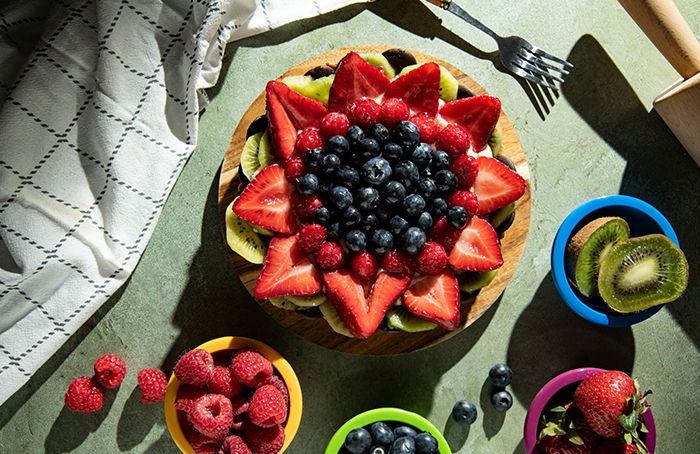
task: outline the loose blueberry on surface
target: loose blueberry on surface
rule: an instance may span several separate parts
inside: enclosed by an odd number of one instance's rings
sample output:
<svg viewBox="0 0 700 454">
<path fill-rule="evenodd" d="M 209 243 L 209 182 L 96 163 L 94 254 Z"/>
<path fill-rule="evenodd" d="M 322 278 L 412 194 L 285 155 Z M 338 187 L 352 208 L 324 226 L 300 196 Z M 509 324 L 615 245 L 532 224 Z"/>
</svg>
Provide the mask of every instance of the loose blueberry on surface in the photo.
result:
<svg viewBox="0 0 700 454">
<path fill-rule="evenodd" d="M 512 381 L 512 369 L 507 365 L 502 363 L 498 363 L 491 367 L 489 371 L 489 381 L 496 386 L 503 387 L 508 386 Z"/>
<path fill-rule="evenodd" d="M 410 223 L 402 217 L 398 215 L 394 215 L 390 220 L 389 223 L 391 231 L 394 235 L 398 236 L 402 234 L 410 227 Z"/>
<path fill-rule="evenodd" d="M 425 143 L 421 143 L 414 148 L 411 157 L 411 161 L 415 163 L 420 170 L 427 167 L 430 162 L 433 149 L 431 146 Z"/>
<path fill-rule="evenodd" d="M 437 192 L 437 187 L 433 179 L 428 178 L 424 178 L 419 181 L 416 192 L 427 199 L 431 198 L 435 196 Z"/>
<path fill-rule="evenodd" d="M 349 141 L 345 137 L 340 135 L 336 135 L 328 139 L 326 147 L 328 152 L 335 154 L 341 157 L 345 156 L 349 153 L 350 147 Z"/>
<path fill-rule="evenodd" d="M 314 212 L 314 216 L 317 221 L 321 224 L 323 224 L 327 223 L 330 219 L 331 215 L 330 216 L 330 211 L 325 207 L 318 207 Z"/>
<path fill-rule="evenodd" d="M 448 205 L 445 199 L 441 198 L 434 198 L 431 203 L 430 208 L 430 212 L 434 219 L 438 219 L 440 216 L 446 215 L 448 209 Z"/>
<path fill-rule="evenodd" d="M 447 218 L 448 224 L 452 227 L 457 229 L 461 228 L 465 226 L 468 220 L 468 214 L 464 207 L 460 206 L 453 206 L 448 209 L 447 214 Z"/>
<path fill-rule="evenodd" d="M 371 425 L 370 432 L 372 437 L 375 442 L 381 445 L 387 446 L 394 442 L 395 437 L 393 432 L 388 425 L 383 422 L 377 422 Z"/>
<path fill-rule="evenodd" d="M 395 428 L 393 432 L 396 439 L 398 439 L 402 437 L 407 437 L 412 439 L 412 438 L 416 436 L 417 432 L 412 427 L 406 426 L 400 426 Z"/>
<path fill-rule="evenodd" d="M 378 217 L 375 214 L 371 213 L 365 216 L 361 221 L 361 229 L 366 232 L 368 232 L 376 229 L 380 224 Z"/>
<path fill-rule="evenodd" d="M 358 230 L 351 230 L 345 235 L 345 240 L 349 249 L 354 252 L 360 252 L 366 248 L 366 236 L 362 231 Z"/>
<path fill-rule="evenodd" d="M 303 157 L 305 162 L 309 167 L 313 169 L 317 169 L 321 164 L 323 156 L 323 150 L 319 148 L 313 148 L 305 151 Z"/>
<path fill-rule="evenodd" d="M 513 403 L 513 399 L 511 394 L 507 391 L 500 391 L 492 395 L 491 400 L 492 404 L 496 410 L 504 412 L 511 408 Z"/>
<path fill-rule="evenodd" d="M 361 175 L 364 180 L 373 185 L 378 186 L 386 182 L 392 174 L 392 170 L 391 166 L 387 160 L 381 157 L 374 157 L 368 161 L 362 166 Z"/>
<path fill-rule="evenodd" d="M 426 240 L 426 236 L 424 231 L 417 227 L 409 227 L 403 235 L 403 247 L 406 252 L 411 255 L 414 255 L 420 252 L 423 248 L 425 244 Z"/>
<path fill-rule="evenodd" d="M 391 132 L 390 139 L 401 146 L 405 150 L 411 150 L 418 144 L 420 136 L 420 131 L 417 125 L 409 121 L 401 121 L 395 125 Z"/>
<path fill-rule="evenodd" d="M 370 187 L 362 187 L 357 190 L 356 197 L 360 210 L 365 211 L 371 211 L 375 209 L 378 205 L 380 200 L 380 196 L 379 192 L 376 188 Z"/>
<path fill-rule="evenodd" d="M 414 441 L 416 449 L 416 454 L 438 454 L 438 443 L 434 436 L 427 432 L 423 432 L 418 434 L 414 437 Z"/>
<path fill-rule="evenodd" d="M 450 168 L 450 157 L 448 153 L 444 151 L 440 150 L 433 150 L 431 158 L 430 168 L 435 171 L 446 169 Z"/>
<path fill-rule="evenodd" d="M 374 446 L 372 446 L 369 451 L 369 454 L 388 454 L 388 452 L 386 448 L 382 446 L 378 445 Z"/>
<path fill-rule="evenodd" d="M 370 137 L 374 138 L 381 144 L 387 141 L 389 137 L 389 131 L 382 123 L 377 123 L 371 127 L 369 133 Z"/>
<path fill-rule="evenodd" d="M 403 154 L 403 150 L 400 145 L 392 142 L 388 142 L 384 144 L 383 149 L 382 156 L 391 162 L 396 162 L 402 159 Z"/>
<path fill-rule="evenodd" d="M 403 436 L 395 440 L 391 447 L 390 454 L 415 454 L 415 443 L 412 437 Z"/>
<path fill-rule="evenodd" d="M 430 213 L 426 212 L 422 212 L 424 213 L 421 213 L 416 223 L 417 227 L 421 228 L 422 230 L 426 231 L 432 227 L 433 223 L 433 218 Z"/>
<path fill-rule="evenodd" d="M 413 162 L 404 160 L 396 164 L 394 168 L 394 179 L 400 182 L 408 189 L 412 188 L 413 186 L 417 184 L 420 179 L 420 173 L 418 168 Z M 456 178 L 455 180 L 455 187 L 456 185 Z"/>
<path fill-rule="evenodd" d="M 344 210 L 353 203 L 353 198 L 352 194 L 349 189 L 343 186 L 336 186 L 331 189 L 330 195 L 330 199 L 332 203 L 336 208 L 340 210 Z"/>
<path fill-rule="evenodd" d="M 477 407 L 473 403 L 466 400 L 461 400 L 456 402 L 452 410 L 452 417 L 458 424 L 466 426 L 473 424 L 477 418 Z"/>
<path fill-rule="evenodd" d="M 367 161 L 372 158 L 380 155 L 381 151 L 380 144 L 376 139 L 372 138 L 366 138 L 359 141 L 354 147 L 354 151 L 356 151 L 356 155 L 362 162 Z"/>
<path fill-rule="evenodd" d="M 403 205 L 403 209 L 408 217 L 416 217 L 420 215 L 424 210 L 426 205 L 425 199 L 421 196 L 417 194 L 410 194 L 404 198 Z"/>
<path fill-rule="evenodd" d="M 351 146 L 353 146 L 366 137 L 363 130 L 360 126 L 356 125 L 351 125 L 347 131 L 346 136 Z"/>
<path fill-rule="evenodd" d="M 389 251 L 389 250 L 393 248 L 394 241 L 393 240 L 393 235 L 388 230 L 382 229 L 376 229 L 372 234 L 370 238 L 370 245 L 373 250 L 378 254 L 382 255 Z"/>
<path fill-rule="evenodd" d="M 330 175 L 334 174 L 340 167 L 341 163 L 341 158 L 337 155 L 332 153 L 324 156 L 320 167 L 323 173 Z"/>
<path fill-rule="evenodd" d="M 347 229 L 357 226 L 360 222 L 362 217 L 360 211 L 356 207 L 351 205 L 344 210 L 341 217 L 341 226 Z"/>
<path fill-rule="evenodd" d="M 336 173 L 335 177 L 339 185 L 349 188 L 355 188 L 359 184 L 360 178 L 358 171 L 351 167 L 346 165 L 342 165 Z"/>
<path fill-rule="evenodd" d="M 437 188 L 438 194 L 444 195 L 452 193 L 456 189 L 457 185 L 457 179 L 454 173 L 448 170 L 443 169 L 436 172 L 434 178 Z"/>
<path fill-rule="evenodd" d="M 392 181 L 387 182 L 382 191 L 382 197 L 388 204 L 393 205 L 397 205 L 403 202 L 406 195 L 406 190 L 405 186 L 401 183 L 397 181 L 392 180 Z"/>
<path fill-rule="evenodd" d="M 363 428 L 360 428 L 351 430 L 346 437 L 344 446 L 351 454 L 364 454 L 370 447 L 372 442 L 372 438 L 369 432 Z"/>
<path fill-rule="evenodd" d="M 297 183 L 298 189 L 302 194 L 307 195 L 311 195 L 315 193 L 318 189 L 319 183 L 318 177 L 313 174 L 309 173 L 303 175 L 299 178 Z"/>
</svg>

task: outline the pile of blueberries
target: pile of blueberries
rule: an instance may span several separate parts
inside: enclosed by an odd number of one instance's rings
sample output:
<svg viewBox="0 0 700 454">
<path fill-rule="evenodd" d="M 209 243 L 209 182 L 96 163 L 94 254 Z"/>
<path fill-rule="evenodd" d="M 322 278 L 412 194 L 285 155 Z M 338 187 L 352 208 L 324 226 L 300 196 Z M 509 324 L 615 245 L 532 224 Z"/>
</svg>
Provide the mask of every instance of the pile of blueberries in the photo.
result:
<svg viewBox="0 0 700 454">
<path fill-rule="evenodd" d="M 438 442 L 429 432 L 417 432 L 415 428 L 405 425 L 400 425 L 392 430 L 386 422 L 377 422 L 366 428 L 359 428 L 351 430 L 346 437 L 344 447 L 345 451 L 340 450 L 342 454 L 438 454 Z"/>
<path fill-rule="evenodd" d="M 358 252 L 366 249 L 381 255 L 396 247 L 412 255 L 421 251 L 426 241 L 426 233 L 440 216 L 445 216 L 453 227 L 462 228 L 468 220 L 468 214 L 462 206 L 448 207 L 446 198 L 457 189 L 457 177 L 450 170 L 450 157 L 445 151 L 435 150 L 431 145 L 420 142 L 420 129 L 411 121 L 400 121 L 390 131 L 381 123 L 373 124 L 366 133 L 360 126 L 352 125 L 345 136 L 337 135 L 328 139 L 325 151 L 320 148 L 310 148 L 304 152 L 304 161 L 311 171 L 301 176 L 297 184 L 298 190 L 305 195 L 318 194 L 324 201 L 324 205 L 313 212 L 318 223 L 325 225 L 331 239 L 343 239 L 351 251 Z"/>
</svg>

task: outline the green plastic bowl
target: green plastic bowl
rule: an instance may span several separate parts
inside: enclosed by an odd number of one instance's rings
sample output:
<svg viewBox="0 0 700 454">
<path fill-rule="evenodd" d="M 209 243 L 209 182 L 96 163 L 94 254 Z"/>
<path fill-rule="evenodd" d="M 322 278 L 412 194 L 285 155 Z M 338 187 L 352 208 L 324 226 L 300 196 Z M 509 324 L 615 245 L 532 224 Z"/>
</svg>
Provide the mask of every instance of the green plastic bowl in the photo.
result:
<svg viewBox="0 0 700 454">
<path fill-rule="evenodd" d="M 352 418 L 339 428 L 333 436 L 327 446 L 325 454 L 338 454 L 343 446 L 347 435 L 353 429 L 366 426 L 379 421 L 389 421 L 402 423 L 413 426 L 420 431 L 428 432 L 435 437 L 438 442 L 438 450 L 440 454 L 451 454 L 452 452 L 446 440 L 440 431 L 429 421 L 425 418 L 415 413 L 397 408 L 378 408 L 361 413 Z"/>
</svg>

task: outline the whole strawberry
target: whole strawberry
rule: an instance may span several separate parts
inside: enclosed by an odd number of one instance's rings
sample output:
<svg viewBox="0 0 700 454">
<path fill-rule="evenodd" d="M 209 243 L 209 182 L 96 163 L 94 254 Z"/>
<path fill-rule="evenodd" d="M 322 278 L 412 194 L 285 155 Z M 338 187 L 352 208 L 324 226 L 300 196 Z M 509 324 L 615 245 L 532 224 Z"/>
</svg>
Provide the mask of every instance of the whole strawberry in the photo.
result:
<svg viewBox="0 0 700 454">
<path fill-rule="evenodd" d="M 539 436 L 538 448 L 545 454 L 593 454 L 596 447 L 600 441 L 600 437 L 588 425 L 585 420 L 572 404 L 568 403 L 564 406 L 551 409 L 543 418 L 542 427 Z"/>
</svg>

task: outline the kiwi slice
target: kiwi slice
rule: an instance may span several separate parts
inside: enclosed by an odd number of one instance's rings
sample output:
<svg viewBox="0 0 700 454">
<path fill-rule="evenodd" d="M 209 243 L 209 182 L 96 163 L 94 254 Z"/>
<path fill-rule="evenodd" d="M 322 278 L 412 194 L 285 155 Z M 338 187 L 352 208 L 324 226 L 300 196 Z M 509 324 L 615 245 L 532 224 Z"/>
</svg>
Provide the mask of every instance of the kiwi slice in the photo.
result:
<svg viewBox="0 0 700 454">
<path fill-rule="evenodd" d="M 326 296 L 322 293 L 310 296 L 305 296 L 289 295 L 285 298 L 297 306 L 304 308 L 306 308 L 318 306 L 326 302 L 327 300 Z"/>
<path fill-rule="evenodd" d="M 439 64 L 440 70 L 440 98 L 447 102 L 451 101 L 457 98 L 458 88 L 459 90 L 459 84 L 455 77 L 445 68 Z M 403 76 L 422 65 L 415 64 L 404 67 L 398 76 Z"/>
<path fill-rule="evenodd" d="M 227 207 L 225 216 L 226 230 L 226 239 L 227 243 L 232 250 L 248 261 L 255 264 L 262 264 L 265 258 L 267 249 L 262 240 L 254 230 L 251 224 L 238 217 L 232 208 L 233 202 Z"/>
<path fill-rule="evenodd" d="M 598 288 L 603 299 L 613 310 L 626 313 L 639 311 L 676 300 L 685 291 L 688 281 L 688 264 L 684 253 L 666 236 L 659 234 L 653 234 L 645 236 L 620 240 L 600 259 L 600 270 L 598 278 Z"/>
<path fill-rule="evenodd" d="M 294 303 L 290 302 L 287 298 L 282 296 L 283 297 L 277 297 L 269 298 L 270 303 L 274 306 L 278 308 L 290 311 L 293 311 L 297 309 L 297 307 Z"/>
<path fill-rule="evenodd" d="M 411 333 L 426 331 L 436 328 L 436 324 L 419 318 L 414 315 L 404 308 L 402 307 L 392 307 L 387 310 L 386 317 L 387 327 L 390 329 L 396 329 Z"/>
<path fill-rule="evenodd" d="M 243 147 L 240 160 L 241 169 L 244 175 L 250 180 L 251 180 L 253 176 L 260 168 L 260 162 L 258 156 L 258 152 L 261 139 L 265 132 L 258 132 L 247 139 Z"/>
<path fill-rule="evenodd" d="M 318 306 L 324 318 L 329 325 L 335 332 L 344 336 L 354 338 L 354 337 L 340 316 L 333 304 L 329 301 L 328 301 Z"/>
<path fill-rule="evenodd" d="M 295 91 L 305 96 L 316 100 L 326 105 L 328 104 L 328 99 L 331 86 L 334 80 L 334 75 L 331 75 L 314 79 L 312 76 L 305 75 L 301 76 L 289 76 L 280 80 Z"/>
<path fill-rule="evenodd" d="M 258 160 L 260 164 L 259 170 L 268 166 L 274 163 L 274 155 L 273 157 L 269 136 L 269 130 L 266 130 L 263 134 L 260 139 L 258 150 Z"/>
<path fill-rule="evenodd" d="M 601 217 L 593 220 L 580 229 L 569 241 L 566 248 L 566 264 L 571 278 L 573 275 L 573 282 L 580 292 L 587 297 L 593 297 L 598 295 L 598 276 L 601 259 L 607 254 L 614 244 L 629 237 L 630 231 L 629 226 L 625 220 L 618 217 Z"/>
<path fill-rule="evenodd" d="M 392 80 L 396 75 L 394 68 L 383 54 L 377 53 L 359 53 L 360 56 L 366 61 L 376 67 L 382 68 L 386 77 Z"/>
<path fill-rule="evenodd" d="M 251 225 L 252 227 L 255 232 L 261 235 L 268 236 L 272 236 L 276 235 L 276 232 L 267 229 L 263 227 L 252 224 Z"/>
<path fill-rule="evenodd" d="M 399 77 L 404 75 L 420 66 L 419 64 L 414 64 L 406 66 L 400 71 L 400 72 L 398 75 Z"/>
<path fill-rule="evenodd" d="M 460 289 L 465 292 L 472 293 L 477 291 L 491 283 L 497 274 L 498 269 L 494 270 L 486 271 L 468 271 L 459 276 Z"/>
<path fill-rule="evenodd" d="M 499 227 L 504 226 L 507 221 L 509 221 L 510 216 L 514 213 L 515 209 L 515 202 L 513 202 L 489 214 L 489 221 L 494 228 L 494 229 L 498 229 Z"/>
<path fill-rule="evenodd" d="M 492 155 L 495 157 L 499 155 L 502 146 L 503 140 L 503 132 L 499 122 L 497 122 L 494 130 L 488 140 L 488 144 L 492 152 Z"/>
</svg>

